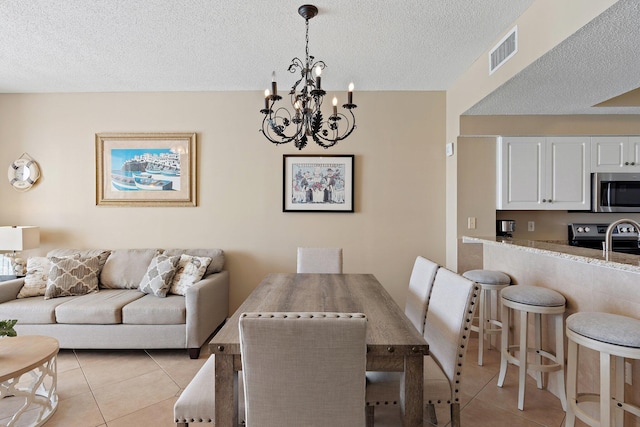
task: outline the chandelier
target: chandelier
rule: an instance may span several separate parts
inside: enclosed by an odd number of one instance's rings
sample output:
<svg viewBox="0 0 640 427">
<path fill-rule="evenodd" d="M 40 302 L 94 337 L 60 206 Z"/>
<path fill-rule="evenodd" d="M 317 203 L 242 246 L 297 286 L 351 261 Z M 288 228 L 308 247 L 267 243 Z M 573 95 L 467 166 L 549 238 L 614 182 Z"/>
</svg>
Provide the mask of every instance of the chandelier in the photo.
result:
<svg viewBox="0 0 640 427">
<path fill-rule="evenodd" d="M 282 99 L 278 94 L 275 70 L 272 75 L 272 84 L 271 91 L 265 90 L 265 108 L 259 111 L 264 115 L 261 131 L 268 140 L 275 144 L 283 144 L 293 141 L 295 146 L 300 150 L 306 146 L 310 138 L 325 149 L 333 146 L 350 135 L 356 127 L 353 111 L 357 106 L 353 102 L 353 82 L 348 86 L 347 103 L 341 105 L 345 112 L 337 112 L 338 98 L 333 98 L 333 112 L 326 119 L 321 110 L 323 100 L 326 93 L 321 86 L 321 72 L 326 66 L 323 61 L 314 61 L 314 56 L 309 56 L 309 20 L 318 14 L 318 8 L 313 5 L 304 5 L 299 7 L 298 12 L 305 20 L 306 30 L 305 60 L 294 58 L 288 68 L 289 73 L 299 73 L 300 77 L 294 84 L 289 93 L 292 111 L 282 106 L 276 106 L 276 102 Z"/>
</svg>

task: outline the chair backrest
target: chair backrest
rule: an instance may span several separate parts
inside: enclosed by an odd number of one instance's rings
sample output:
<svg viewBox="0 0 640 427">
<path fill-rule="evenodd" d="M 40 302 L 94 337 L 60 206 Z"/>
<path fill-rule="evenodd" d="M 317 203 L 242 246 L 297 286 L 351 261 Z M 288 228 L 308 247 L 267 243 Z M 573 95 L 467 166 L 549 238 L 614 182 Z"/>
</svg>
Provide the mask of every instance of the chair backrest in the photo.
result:
<svg viewBox="0 0 640 427">
<path fill-rule="evenodd" d="M 405 305 L 405 313 L 409 319 L 420 333 L 424 334 L 424 327 L 430 294 L 439 265 L 418 255 L 415 261 L 410 278 L 408 290 Z"/>
<path fill-rule="evenodd" d="M 442 267 L 438 269 L 429 301 L 429 305 L 426 317 L 424 337 L 429 344 L 429 352 L 431 356 L 438 364 L 449 380 L 452 392 L 452 401 L 459 397 L 460 385 L 455 383 L 461 379 L 462 367 L 470 333 L 470 328 L 474 312 L 474 308 L 480 289 L 478 284 Z"/>
<path fill-rule="evenodd" d="M 239 323 L 245 402 L 245 420 L 248 427 L 271 427 L 308 426 L 312 427 L 341 426 L 348 427 L 365 425 L 366 319 L 365 314 L 325 313 L 242 313 Z"/>
<path fill-rule="evenodd" d="M 297 273 L 332 273 L 341 274 L 343 265 L 342 258 L 342 248 L 325 248 L 299 247 L 297 251 Z"/>
</svg>

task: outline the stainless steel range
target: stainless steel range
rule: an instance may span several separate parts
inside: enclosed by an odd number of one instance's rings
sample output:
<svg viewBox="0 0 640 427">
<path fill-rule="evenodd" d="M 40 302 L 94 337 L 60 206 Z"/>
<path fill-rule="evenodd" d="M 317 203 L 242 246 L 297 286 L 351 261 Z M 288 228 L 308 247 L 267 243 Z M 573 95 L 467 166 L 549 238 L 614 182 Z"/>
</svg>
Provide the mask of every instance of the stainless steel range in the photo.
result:
<svg viewBox="0 0 640 427">
<path fill-rule="evenodd" d="M 592 223 L 576 223 L 572 224 L 568 224 L 568 237 L 569 245 L 596 249 L 602 250 L 604 245 L 606 230 L 610 224 Z M 615 252 L 634 254 L 640 255 L 639 232 L 632 224 L 624 223 L 620 223 L 613 229 L 612 238 L 612 250 Z"/>
</svg>

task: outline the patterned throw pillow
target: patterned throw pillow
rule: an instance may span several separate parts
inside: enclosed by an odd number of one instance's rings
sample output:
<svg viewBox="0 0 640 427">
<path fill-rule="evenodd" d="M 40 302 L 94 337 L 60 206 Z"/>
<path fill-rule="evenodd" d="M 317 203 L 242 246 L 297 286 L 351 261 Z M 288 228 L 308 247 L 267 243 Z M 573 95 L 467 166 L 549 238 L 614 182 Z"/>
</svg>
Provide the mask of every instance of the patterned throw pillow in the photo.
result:
<svg viewBox="0 0 640 427">
<path fill-rule="evenodd" d="M 182 254 L 179 261 L 177 271 L 174 277 L 170 290 L 171 293 L 181 295 L 185 295 L 188 288 L 198 281 L 202 278 L 208 266 L 213 259 L 209 257 L 200 257 Z"/>
<path fill-rule="evenodd" d="M 48 277 L 45 295 L 45 299 L 76 295 L 82 295 L 98 291 L 98 276 L 100 269 L 100 256 L 93 257 L 68 257 L 62 258 L 50 257 L 51 263 L 51 269 Z"/>
<path fill-rule="evenodd" d="M 159 297 L 166 297 L 174 276 L 177 270 L 177 266 L 181 256 L 169 256 L 161 254 L 157 254 L 152 260 L 139 285 L 139 290 L 147 294 L 152 294 Z"/>
<path fill-rule="evenodd" d="M 49 259 L 45 257 L 30 257 L 27 261 L 27 272 L 24 280 L 24 284 L 17 296 L 17 298 L 24 298 L 38 296 L 44 296 L 47 284 L 48 277 L 51 267 L 51 263 Z"/>
</svg>

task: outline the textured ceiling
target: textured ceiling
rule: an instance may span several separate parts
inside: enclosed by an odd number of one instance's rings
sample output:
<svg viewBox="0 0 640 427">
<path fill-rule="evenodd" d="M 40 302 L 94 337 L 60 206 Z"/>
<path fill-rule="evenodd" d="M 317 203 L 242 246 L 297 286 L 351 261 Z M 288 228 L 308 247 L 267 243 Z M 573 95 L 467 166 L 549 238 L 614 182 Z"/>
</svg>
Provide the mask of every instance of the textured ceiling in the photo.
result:
<svg viewBox="0 0 640 427">
<path fill-rule="evenodd" d="M 640 114 L 639 97 L 634 90 L 640 86 L 640 2 L 636 0 L 620 0 L 606 11 L 535 62 L 466 112 L 470 115 L 579 114 Z M 616 106 L 594 106 L 603 102 L 607 105 L 629 105 L 624 107 Z M 618 102 L 604 102 L 619 96 Z"/>
<path fill-rule="evenodd" d="M 0 0 L 0 93 L 263 90 L 269 86 L 273 69 L 277 72 L 280 87 L 292 86 L 294 79 L 286 70 L 293 57 L 304 57 L 304 21 L 296 11 L 303 1 L 266 0 Z M 325 0 L 317 5 L 321 13 L 310 21 L 310 53 L 327 64 L 323 74 L 323 87 L 328 90 L 344 90 L 352 80 L 358 90 L 446 90 L 535 0 Z M 610 103 L 604 102 L 640 87 L 640 0 L 620 0 L 604 13 L 466 112 L 471 115 L 522 114 L 640 114 L 639 96 L 622 96 Z M 601 103 L 614 106 L 592 107 Z"/>
<path fill-rule="evenodd" d="M 304 20 L 296 11 L 303 1 L 267 0 L 0 0 L 0 93 L 159 91 L 199 91 L 264 90 L 271 82 L 271 71 L 276 70 L 281 88 L 294 84 L 286 70 L 293 57 L 304 57 Z M 316 5 L 321 13 L 310 21 L 310 53 L 328 64 L 323 76 L 323 87 L 328 90 L 342 90 L 353 80 L 357 90 L 446 90 L 508 26 L 532 4 L 533 0 L 324 0 Z"/>
</svg>

